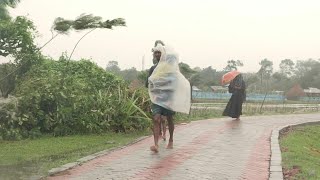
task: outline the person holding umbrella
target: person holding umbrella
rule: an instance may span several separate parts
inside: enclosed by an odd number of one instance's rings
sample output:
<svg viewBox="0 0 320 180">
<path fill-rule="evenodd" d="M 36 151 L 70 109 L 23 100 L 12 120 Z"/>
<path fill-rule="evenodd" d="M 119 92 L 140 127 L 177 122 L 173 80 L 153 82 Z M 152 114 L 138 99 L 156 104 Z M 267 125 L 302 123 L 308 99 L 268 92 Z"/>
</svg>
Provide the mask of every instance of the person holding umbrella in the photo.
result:
<svg viewBox="0 0 320 180">
<path fill-rule="evenodd" d="M 223 116 L 228 116 L 233 118 L 237 118 L 234 120 L 240 120 L 240 115 L 242 115 L 242 105 L 246 100 L 246 86 L 245 82 L 241 73 L 237 71 L 232 71 L 230 72 L 225 74 L 222 78 L 222 84 L 230 83 L 228 87 L 229 93 L 233 93 L 223 113 Z"/>
</svg>

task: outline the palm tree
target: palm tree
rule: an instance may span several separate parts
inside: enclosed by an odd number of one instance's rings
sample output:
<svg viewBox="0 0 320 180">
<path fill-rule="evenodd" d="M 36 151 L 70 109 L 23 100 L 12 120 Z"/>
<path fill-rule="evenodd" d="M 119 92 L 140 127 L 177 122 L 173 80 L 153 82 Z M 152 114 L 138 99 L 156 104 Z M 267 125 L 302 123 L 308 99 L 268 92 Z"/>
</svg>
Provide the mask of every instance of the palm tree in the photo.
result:
<svg viewBox="0 0 320 180">
<path fill-rule="evenodd" d="M 5 20 L 10 19 L 10 16 L 6 8 L 8 6 L 13 8 L 21 1 L 19 0 L 0 0 L 0 20 L 4 20 L 3 19 Z"/>
</svg>

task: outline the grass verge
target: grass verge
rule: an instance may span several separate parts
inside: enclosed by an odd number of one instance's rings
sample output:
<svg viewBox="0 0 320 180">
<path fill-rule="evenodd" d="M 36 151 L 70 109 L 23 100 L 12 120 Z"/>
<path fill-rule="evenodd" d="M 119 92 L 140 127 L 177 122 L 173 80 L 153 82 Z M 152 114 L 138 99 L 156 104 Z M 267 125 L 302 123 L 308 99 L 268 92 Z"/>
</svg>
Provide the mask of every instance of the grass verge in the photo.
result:
<svg viewBox="0 0 320 180">
<path fill-rule="evenodd" d="M 45 175 L 49 169 L 60 166 L 67 163 L 76 161 L 76 160 L 88 155 L 107 149 L 123 146 L 142 136 L 149 134 L 149 132 L 139 132 L 135 133 L 125 134 L 117 133 L 111 133 L 99 135 L 78 135 L 66 137 L 44 137 L 32 140 L 12 141 L 0 141 L 0 179 L 27 179 L 31 177 Z"/>
<path fill-rule="evenodd" d="M 320 140 L 319 142 L 320 136 L 320 125 L 310 126 L 296 127 L 286 132 L 281 136 L 280 141 L 280 145 L 282 153 L 282 163 L 284 175 L 285 179 L 301 179 L 316 180 L 320 179 Z"/>
</svg>

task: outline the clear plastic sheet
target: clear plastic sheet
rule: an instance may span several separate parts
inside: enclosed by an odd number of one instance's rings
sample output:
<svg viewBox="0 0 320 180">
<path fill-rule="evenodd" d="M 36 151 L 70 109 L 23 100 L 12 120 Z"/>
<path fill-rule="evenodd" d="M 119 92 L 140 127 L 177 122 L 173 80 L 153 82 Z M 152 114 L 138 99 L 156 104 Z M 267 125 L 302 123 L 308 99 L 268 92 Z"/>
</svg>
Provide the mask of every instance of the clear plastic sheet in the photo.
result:
<svg viewBox="0 0 320 180">
<path fill-rule="evenodd" d="M 188 114 L 190 110 L 191 102 L 191 89 L 189 81 L 182 75 L 179 69 L 179 59 L 178 54 L 174 52 L 172 48 L 159 44 L 152 50 L 161 52 L 161 57 L 159 62 L 157 66 L 148 80 L 149 82 L 149 93 L 152 103 L 156 104 L 172 111 L 184 113 Z"/>
</svg>

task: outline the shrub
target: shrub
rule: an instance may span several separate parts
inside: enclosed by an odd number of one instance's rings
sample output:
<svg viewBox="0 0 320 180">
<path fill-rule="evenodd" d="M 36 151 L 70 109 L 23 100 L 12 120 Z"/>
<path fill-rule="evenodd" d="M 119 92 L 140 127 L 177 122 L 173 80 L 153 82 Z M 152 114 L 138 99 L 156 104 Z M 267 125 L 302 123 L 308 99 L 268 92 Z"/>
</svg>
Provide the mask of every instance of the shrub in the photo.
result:
<svg viewBox="0 0 320 180">
<path fill-rule="evenodd" d="M 121 79 L 107 72 L 88 60 L 69 61 L 62 57 L 59 61 L 47 60 L 31 69 L 21 81 L 16 89 L 15 95 L 19 97 L 16 105 L 12 106 L 7 105 L 5 111 L 0 116 L 1 136 L 5 139 L 17 139 L 36 136 L 40 133 L 53 133 L 53 135 L 64 135 L 84 133 L 100 133 L 108 131 L 123 132 L 145 129 L 151 125 L 148 116 L 144 113 L 146 106 L 146 93 L 140 90 L 130 92 L 126 83 Z"/>
</svg>

